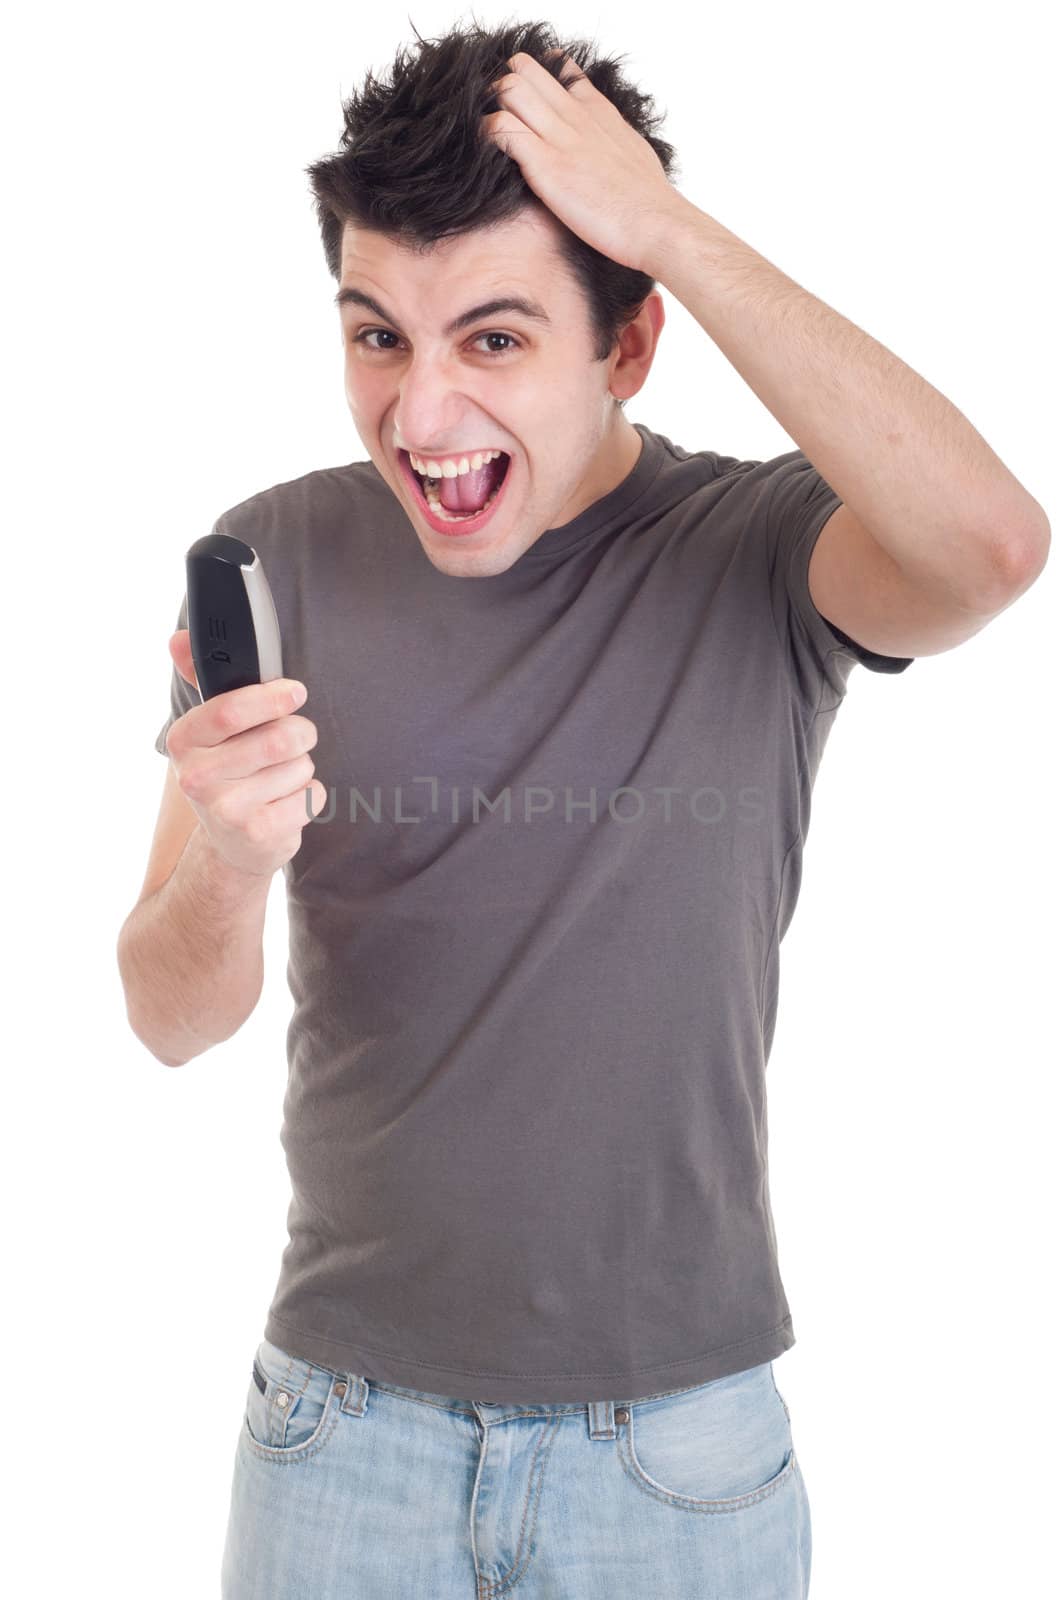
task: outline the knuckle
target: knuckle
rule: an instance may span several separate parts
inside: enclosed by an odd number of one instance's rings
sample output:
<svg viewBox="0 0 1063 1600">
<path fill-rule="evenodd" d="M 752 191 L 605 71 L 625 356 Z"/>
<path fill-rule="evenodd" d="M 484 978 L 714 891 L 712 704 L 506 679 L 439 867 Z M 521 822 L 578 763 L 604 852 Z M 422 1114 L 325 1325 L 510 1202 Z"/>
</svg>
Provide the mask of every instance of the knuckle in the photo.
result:
<svg viewBox="0 0 1063 1600">
<path fill-rule="evenodd" d="M 264 844 L 268 831 L 268 820 L 262 812 L 255 812 L 248 819 L 245 825 L 245 835 L 249 843 L 256 845 Z"/>
<path fill-rule="evenodd" d="M 228 791 L 221 794 L 216 801 L 212 809 L 215 819 L 227 827 L 234 827 L 238 822 L 238 798 L 234 792 Z"/>
<path fill-rule="evenodd" d="M 177 767 L 177 777 L 178 785 L 184 795 L 191 800 L 201 798 L 205 785 L 205 775 L 202 764 L 185 757 Z"/>
<path fill-rule="evenodd" d="M 243 719 L 239 704 L 228 695 L 218 696 L 214 709 L 215 724 L 219 731 L 226 737 L 242 729 Z"/>
<path fill-rule="evenodd" d="M 262 748 L 267 764 L 271 764 L 290 755 L 290 737 L 286 728 L 281 722 L 268 727 L 263 736 Z"/>
</svg>

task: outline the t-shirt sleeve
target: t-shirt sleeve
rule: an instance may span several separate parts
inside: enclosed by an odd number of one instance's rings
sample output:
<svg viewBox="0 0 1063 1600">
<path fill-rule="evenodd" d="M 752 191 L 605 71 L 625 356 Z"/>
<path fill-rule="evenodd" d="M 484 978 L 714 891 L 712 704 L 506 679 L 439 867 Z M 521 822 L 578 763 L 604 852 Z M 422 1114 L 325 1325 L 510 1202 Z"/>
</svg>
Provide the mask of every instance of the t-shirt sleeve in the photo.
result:
<svg viewBox="0 0 1063 1600">
<path fill-rule="evenodd" d="M 765 464 L 762 514 L 765 520 L 772 604 L 779 634 L 800 684 L 816 699 L 825 677 L 838 693 L 843 693 L 852 664 L 858 663 L 877 673 L 900 673 L 912 664 L 913 658 L 883 655 L 864 647 L 827 620 L 815 607 L 809 588 L 808 569 L 814 545 L 823 525 L 843 501 L 800 450 L 782 455 Z"/>
<path fill-rule="evenodd" d="M 155 750 L 168 756 L 165 741 L 168 732 L 173 723 L 188 710 L 202 702 L 202 698 L 197 688 L 185 680 L 173 664 L 171 673 L 170 690 L 170 711 L 155 740 Z M 182 598 L 175 630 L 187 629 L 187 596 Z"/>
</svg>

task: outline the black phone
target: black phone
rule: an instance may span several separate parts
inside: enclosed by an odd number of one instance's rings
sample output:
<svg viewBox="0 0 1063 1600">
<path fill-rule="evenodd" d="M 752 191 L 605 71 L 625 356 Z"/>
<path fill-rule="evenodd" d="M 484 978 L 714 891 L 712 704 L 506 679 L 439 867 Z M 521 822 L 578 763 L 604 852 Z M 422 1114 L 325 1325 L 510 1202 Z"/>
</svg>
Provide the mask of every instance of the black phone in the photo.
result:
<svg viewBox="0 0 1063 1600">
<path fill-rule="evenodd" d="M 233 689 L 283 676 L 280 632 L 274 601 L 261 561 L 253 547 L 229 535 L 213 533 L 196 540 L 186 554 L 186 599 L 191 651 L 202 700 Z"/>
</svg>

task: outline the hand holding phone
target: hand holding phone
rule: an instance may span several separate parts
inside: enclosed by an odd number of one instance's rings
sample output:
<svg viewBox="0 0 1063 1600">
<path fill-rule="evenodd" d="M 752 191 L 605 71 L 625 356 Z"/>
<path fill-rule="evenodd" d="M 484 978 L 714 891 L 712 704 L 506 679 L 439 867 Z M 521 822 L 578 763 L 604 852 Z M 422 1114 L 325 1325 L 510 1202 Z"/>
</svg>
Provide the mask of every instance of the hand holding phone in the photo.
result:
<svg viewBox="0 0 1063 1600">
<path fill-rule="evenodd" d="M 297 852 L 306 823 L 323 808 L 327 796 L 308 753 L 318 739 L 314 723 L 293 713 L 306 697 L 305 686 L 282 676 L 279 626 L 271 592 L 256 552 L 242 541 L 213 533 L 193 544 L 186 559 L 188 629 L 177 631 L 170 639 L 170 655 L 181 674 L 204 698 L 172 724 L 165 742 L 181 788 L 219 854 L 235 868 L 256 875 L 270 875 Z"/>
</svg>

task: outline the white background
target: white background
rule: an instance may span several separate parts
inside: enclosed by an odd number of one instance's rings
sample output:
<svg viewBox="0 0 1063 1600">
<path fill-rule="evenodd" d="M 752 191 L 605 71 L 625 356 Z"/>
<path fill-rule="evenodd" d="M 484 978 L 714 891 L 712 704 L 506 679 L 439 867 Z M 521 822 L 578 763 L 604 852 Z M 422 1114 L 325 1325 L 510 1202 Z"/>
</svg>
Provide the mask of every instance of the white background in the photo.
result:
<svg viewBox="0 0 1063 1600">
<path fill-rule="evenodd" d="M 189 544 L 238 500 L 318 467 L 366 458 L 343 399 L 340 329 L 303 167 L 337 146 L 341 98 L 420 32 L 428 38 L 470 14 L 447 5 L 281 5 L 25 6 L 5 25 L 3 329 L 7 531 L 5 562 L 7 1050 L 5 1423 L 14 1482 L 4 1568 L 13 1594 L 54 1597 L 101 1584 L 113 1600 L 215 1595 L 233 1458 L 250 1370 L 284 1247 L 288 1184 L 279 1137 L 289 1005 L 283 878 L 275 878 L 268 915 L 266 990 L 236 1038 L 173 1072 L 154 1060 L 127 1028 L 114 944 L 143 876 L 166 764 L 151 744 L 168 710 L 169 653 Z M 892 679 L 855 668 L 818 778 L 800 905 L 783 946 L 781 1003 L 770 1069 L 772 1198 L 797 1345 L 776 1363 L 813 1506 L 813 1600 L 1044 1594 L 1058 1578 L 1059 1405 L 1056 1366 L 1059 912 L 1059 564 L 1056 550 L 1038 584 L 977 637 Z M 1058 126 L 1042 5 L 898 4 L 868 12 L 845 4 L 585 6 L 543 12 L 477 8 L 481 21 L 548 18 L 569 38 L 595 39 L 665 111 L 685 196 L 896 353 L 957 404 L 1058 525 Z M 625 411 L 688 449 L 768 459 L 793 443 L 664 284 L 667 322 L 649 381 Z"/>
</svg>

